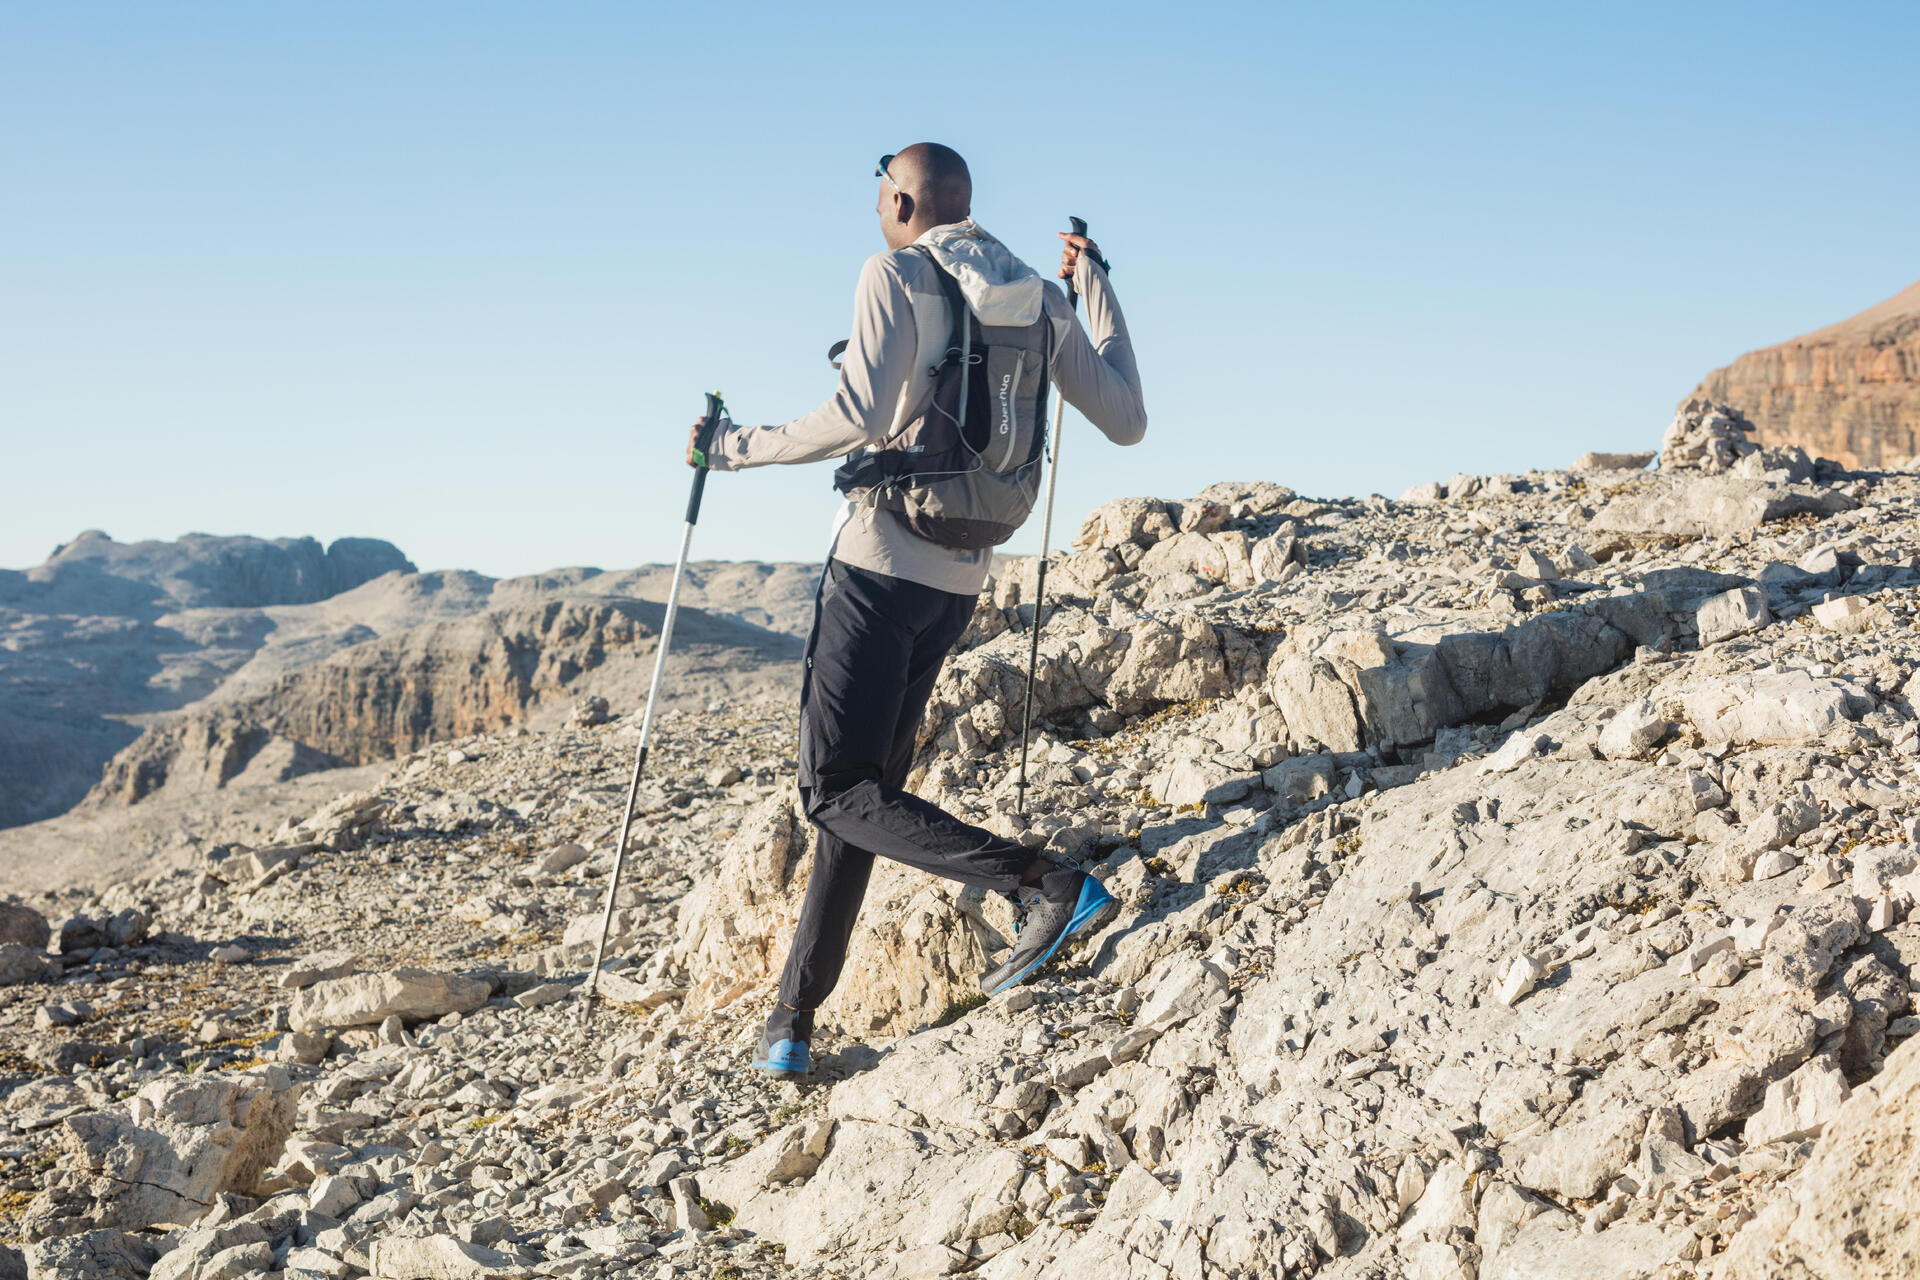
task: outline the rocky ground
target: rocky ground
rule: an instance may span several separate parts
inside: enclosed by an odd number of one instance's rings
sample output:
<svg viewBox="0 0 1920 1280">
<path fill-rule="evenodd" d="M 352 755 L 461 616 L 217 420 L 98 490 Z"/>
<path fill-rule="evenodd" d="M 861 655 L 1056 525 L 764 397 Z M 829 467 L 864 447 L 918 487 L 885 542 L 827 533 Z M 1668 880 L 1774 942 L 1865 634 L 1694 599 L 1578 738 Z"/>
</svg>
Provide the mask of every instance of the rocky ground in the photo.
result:
<svg viewBox="0 0 1920 1280">
<path fill-rule="evenodd" d="M 943 1276 L 1575 1278 L 1907 1276 L 1919 1270 L 1920 1076 L 1910 984 L 1920 948 L 1914 814 L 1920 702 L 1920 476 L 1840 470 L 1750 446 L 1733 418 L 1699 406 L 1671 433 L 1662 472 L 1587 469 L 1446 481 L 1391 500 L 1307 500 L 1273 484 L 1224 483 L 1186 502 L 1127 500 L 1100 509 L 1050 569 L 1030 820 L 1013 811 L 1020 682 L 1033 614 L 1031 561 L 1004 572 L 935 693 L 915 785 L 975 819 L 1096 869 L 1129 909 L 1032 985 L 982 1003 L 973 982 L 1012 927 L 1004 906 L 898 868 L 879 869 L 807 1084 L 767 1084 L 745 1068 L 809 867 L 808 829 L 792 798 L 794 715 L 786 699 L 720 701 L 661 721 L 592 1026 L 579 1019 L 638 720 L 586 702 L 569 725 L 439 742 L 278 829 L 206 823 L 194 866 L 15 904 L 0 920 L 0 1236 L 0 1275 L 128 1277 Z"/>
</svg>

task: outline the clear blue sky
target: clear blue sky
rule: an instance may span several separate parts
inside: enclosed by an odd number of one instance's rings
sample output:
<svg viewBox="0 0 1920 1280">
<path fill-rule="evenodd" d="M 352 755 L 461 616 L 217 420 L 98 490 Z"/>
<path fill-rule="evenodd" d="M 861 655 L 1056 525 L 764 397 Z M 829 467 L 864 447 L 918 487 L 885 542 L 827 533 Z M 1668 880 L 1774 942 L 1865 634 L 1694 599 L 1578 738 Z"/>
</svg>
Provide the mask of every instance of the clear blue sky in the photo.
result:
<svg viewBox="0 0 1920 1280">
<path fill-rule="evenodd" d="M 873 158 L 925 137 L 956 145 L 973 164 L 978 219 L 1039 266 L 1069 212 L 1091 219 L 1133 328 L 1153 425 L 1143 446 L 1112 449 L 1070 414 L 1061 500 L 1066 524 L 1113 495 L 1183 496 L 1221 477 L 1271 478 L 1312 494 L 1387 492 L 1452 473 L 1563 465 L 1588 448 L 1653 447 L 1676 402 L 1708 368 L 1876 303 L 1920 277 L 1919 5 L 1900 3 L 973 6 L 579 4 L 56 4 L 0 0 L 0 566 L 27 567 L 88 526 L 127 540 L 193 531 L 385 536 L 423 565 L 505 573 L 670 559 L 684 502 L 683 432 L 712 386 L 752 423 L 797 417 L 832 389 L 823 348 L 845 332 L 859 263 L 878 247 Z M 731 558 L 817 558 L 834 505 L 825 465 L 714 478 L 695 554 Z"/>
</svg>

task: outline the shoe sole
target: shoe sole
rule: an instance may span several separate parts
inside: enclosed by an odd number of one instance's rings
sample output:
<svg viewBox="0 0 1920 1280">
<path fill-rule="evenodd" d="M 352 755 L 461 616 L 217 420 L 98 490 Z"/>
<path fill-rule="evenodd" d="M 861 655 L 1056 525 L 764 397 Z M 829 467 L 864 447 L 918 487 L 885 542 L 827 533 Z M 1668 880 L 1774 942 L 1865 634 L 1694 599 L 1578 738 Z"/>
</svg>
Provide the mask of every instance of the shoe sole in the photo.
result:
<svg viewBox="0 0 1920 1280">
<path fill-rule="evenodd" d="M 1119 901 L 1099 887 L 1100 899 L 1090 903 L 1086 901 L 1087 888 L 1099 886 L 1099 882 L 1090 875 L 1082 889 L 1081 898 L 1067 926 L 1046 950 L 1026 967 L 986 993 L 990 998 L 1022 982 L 1052 958 L 1066 941 L 1078 933 L 1099 931 L 1117 915 L 1120 907 Z"/>
<path fill-rule="evenodd" d="M 800 1070 L 785 1068 L 777 1068 L 765 1063 L 756 1062 L 752 1064 L 753 1069 L 757 1070 L 769 1079 L 780 1080 L 804 1079 L 810 1074 L 810 1070 Z"/>
<path fill-rule="evenodd" d="M 761 1072 L 773 1079 L 801 1079 L 811 1074 L 811 1061 L 809 1057 L 804 1065 L 791 1065 L 791 1059 L 777 1064 L 770 1059 L 763 1059 L 756 1057 L 750 1061 L 750 1068 Z"/>
</svg>

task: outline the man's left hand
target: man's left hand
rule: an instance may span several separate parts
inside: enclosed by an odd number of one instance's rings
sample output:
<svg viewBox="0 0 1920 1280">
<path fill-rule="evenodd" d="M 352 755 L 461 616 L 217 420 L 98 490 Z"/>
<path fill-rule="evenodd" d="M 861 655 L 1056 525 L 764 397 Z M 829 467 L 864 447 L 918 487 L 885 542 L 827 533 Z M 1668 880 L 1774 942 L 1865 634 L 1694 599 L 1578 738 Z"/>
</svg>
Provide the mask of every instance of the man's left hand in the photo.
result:
<svg viewBox="0 0 1920 1280">
<path fill-rule="evenodd" d="M 1079 256 L 1084 252 L 1097 263 L 1103 263 L 1104 259 L 1095 243 L 1085 236 L 1067 232 L 1059 232 L 1059 236 L 1064 242 L 1061 265 L 1058 275 L 1060 279 L 1073 279 Z"/>
<path fill-rule="evenodd" d="M 695 422 L 690 431 L 686 459 L 689 466 L 698 467 L 707 465 L 705 458 L 700 455 L 699 445 L 701 432 L 706 422 L 702 419 Z"/>
</svg>

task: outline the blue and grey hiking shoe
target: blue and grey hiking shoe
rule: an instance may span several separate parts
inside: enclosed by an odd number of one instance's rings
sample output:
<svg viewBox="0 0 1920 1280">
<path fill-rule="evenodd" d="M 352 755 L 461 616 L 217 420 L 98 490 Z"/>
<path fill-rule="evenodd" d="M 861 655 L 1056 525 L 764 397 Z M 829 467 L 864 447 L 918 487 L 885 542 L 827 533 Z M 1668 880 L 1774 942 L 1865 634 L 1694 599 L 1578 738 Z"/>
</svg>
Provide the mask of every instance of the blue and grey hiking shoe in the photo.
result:
<svg viewBox="0 0 1920 1280">
<path fill-rule="evenodd" d="M 1070 936 L 1096 933 L 1118 914 L 1119 904 L 1096 879 L 1076 870 L 1064 867 L 1043 877 L 1037 885 L 1019 889 L 1024 915 L 1007 961 L 980 978 L 982 990 L 990 997 L 1025 980 L 1049 960 Z"/>
<path fill-rule="evenodd" d="M 813 1012 L 793 1010 L 778 1004 L 761 1033 L 751 1065 L 774 1079 L 791 1079 L 807 1076 L 811 1070 L 810 1041 L 813 1028 Z"/>
<path fill-rule="evenodd" d="M 811 1072 L 810 1047 L 808 1041 L 789 1038 L 771 1040 L 768 1031 L 762 1031 L 752 1063 L 753 1067 L 776 1079 L 803 1078 Z"/>
</svg>

